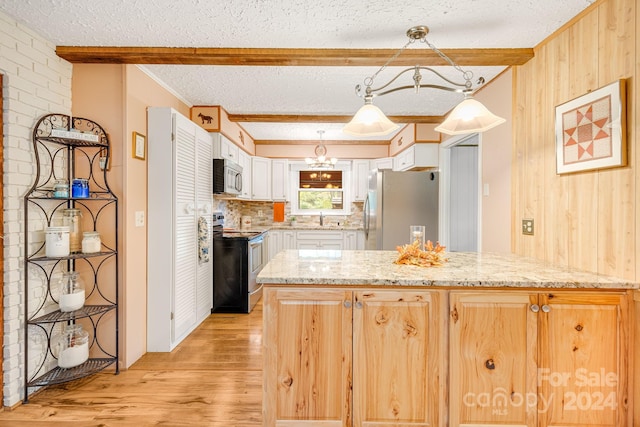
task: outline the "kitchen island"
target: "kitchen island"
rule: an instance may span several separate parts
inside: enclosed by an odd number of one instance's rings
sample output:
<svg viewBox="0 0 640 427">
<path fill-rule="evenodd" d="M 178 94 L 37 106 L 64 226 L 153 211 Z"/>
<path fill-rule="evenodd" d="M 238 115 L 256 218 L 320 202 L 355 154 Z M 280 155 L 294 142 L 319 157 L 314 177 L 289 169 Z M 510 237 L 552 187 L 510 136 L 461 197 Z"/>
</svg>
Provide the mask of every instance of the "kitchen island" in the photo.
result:
<svg viewBox="0 0 640 427">
<path fill-rule="evenodd" d="M 395 251 L 289 251 L 280 252 L 259 274 L 257 281 L 264 284 L 264 421 L 266 426 L 448 426 L 473 425 L 548 426 L 557 425 L 604 426 L 627 426 L 633 405 L 629 381 L 630 377 L 632 292 L 639 284 L 624 280 L 555 266 L 540 261 L 509 255 L 466 253 L 449 253 L 445 265 L 428 268 L 394 264 Z"/>
</svg>

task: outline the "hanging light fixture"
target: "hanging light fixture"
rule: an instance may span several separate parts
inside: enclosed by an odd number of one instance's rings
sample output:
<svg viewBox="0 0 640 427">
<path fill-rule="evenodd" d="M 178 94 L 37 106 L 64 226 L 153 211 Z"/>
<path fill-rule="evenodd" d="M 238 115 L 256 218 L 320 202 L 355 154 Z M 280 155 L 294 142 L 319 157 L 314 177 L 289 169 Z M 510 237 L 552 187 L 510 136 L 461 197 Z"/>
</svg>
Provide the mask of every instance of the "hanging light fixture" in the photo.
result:
<svg viewBox="0 0 640 427">
<path fill-rule="evenodd" d="M 358 110 L 350 122 L 342 128 L 345 133 L 358 136 L 372 136 L 385 135 L 397 129 L 399 126 L 390 121 L 379 108 L 373 105 L 373 98 L 406 89 L 414 89 L 416 93 L 422 88 L 436 89 L 464 94 L 464 100 L 453 109 L 444 122 L 435 128 L 436 131 L 452 135 L 465 133 L 482 132 L 505 122 L 505 119 L 496 116 L 478 101 L 472 98 L 473 88 L 473 73 L 462 68 L 426 39 L 429 29 L 425 26 L 411 27 L 406 33 L 410 40 L 380 68 L 371 76 L 364 79 L 364 88 L 360 85 L 356 85 L 356 94 L 364 99 L 365 105 Z M 394 60 L 411 44 L 417 40 L 421 41 L 462 74 L 463 83 L 453 81 L 447 78 L 432 68 L 418 65 L 405 69 L 399 73 L 387 83 L 377 88 L 372 87 L 375 77 Z M 449 85 L 425 84 L 421 83 L 422 76 L 421 71 L 429 71 L 444 80 Z M 413 72 L 413 78 L 414 84 L 390 88 L 388 87 L 406 72 Z M 477 81 L 479 85 L 484 83 L 484 78 L 480 77 Z"/>
<path fill-rule="evenodd" d="M 337 162 L 337 158 L 327 158 L 326 155 L 327 150 L 323 142 L 323 138 L 324 130 L 318 130 L 317 132 L 319 135 L 320 140 L 320 144 L 315 147 L 315 151 L 316 159 L 307 157 L 305 161 L 308 167 L 312 169 L 333 169 Z"/>
</svg>

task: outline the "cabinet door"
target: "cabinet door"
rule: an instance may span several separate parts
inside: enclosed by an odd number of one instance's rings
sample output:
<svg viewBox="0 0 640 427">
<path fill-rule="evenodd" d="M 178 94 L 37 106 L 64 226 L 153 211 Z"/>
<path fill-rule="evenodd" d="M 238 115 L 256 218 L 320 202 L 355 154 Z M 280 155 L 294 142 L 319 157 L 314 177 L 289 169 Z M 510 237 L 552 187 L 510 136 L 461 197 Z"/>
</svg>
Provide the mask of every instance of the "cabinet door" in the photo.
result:
<svg viewBox="0 0 640 427">
<path fill-rule="evenodd" d="M 444 343 L 445 327 L 442 302 L 447 299 L 440 292 L 408 291 L 354 291 L 353 327 L 353 388 L 354 426 L 380 427 L 385 426 L 438 426 L 444 424 L 443 417 L 446 399 L 443 392 L 445 385 Z"/>
<path fill-rule="evenodd" d="M 221 157 L 230 160 L 236 163 L 239 163 L 239 150 L 238 146 L 222 134 L 220 134 L 221 144 Z"/>
<path fill-rule="evenodd" d="M 283 231 L 282 234 L 282 249 L 286 250 L 287 249 L 296 249 L 296 237 L 295 232 L 291 231 Z"/>
<path fill-rule="evenodd" d="M 354 187 L 354 201 L 364 201 L 367 195 L 368 189 L 368 176 L 370 168 L 369 167 L 369 160 L 353 160 L 352 166 Z"/>
<path fill-rule="evenodd" d="M 251 189 L 252 165 L 251 156 L 240 149 L 238 154 L 239 164 L 242 168 L 242 189 L 241 193 L 237 198 L 246 199 L 251 199 L 252 194 Z"/>
<path fill-rule="evenodd" d="M 342 426 L 351 426 L 351 355 L 352 325 L 351 292 L 340 290 L 280 289 L 266 287 L 264 294 L 264 371 L 263 406 L 265 410 L 264 426 L 286 425 L 299 427 Z"/>
<path fill-rule="evenodd" d="M 320 249 L 319 243 L 317 241 L 309 240 L 298 240 L 296 245 L 298 249 L 302 250 L 309 249 L 315 250 Z"/>
<path fill-rule="evenodd" d="M 175 143 L 175 223 L 174 244 L 175 250 L 174 267 L 175 275 L 173 308 L 172 342 L 178 341 L 191 330 L 196 321 L 196 274 L 197 262 L 195 246 L 197 241 L 196 201 L 196 169 L 194 164 L 196 156 L 196 125 L 184 117 L 176 114 L 174 127 Z"/>
<path fill-rule="evenodd" d="M 252 185 L 251 183 L 252 191 L 252 199 L 257 200 L 271 200 L 271 159 L 260 157 L 252 157 Z"/>
<path fill-rule="evenodd" d="M 297 249 L 312 249 L 335 250 L 343 250 L 343 233 L 340 231 L 330 231 L 313 230 L 309 231 L 297 231 L 296 244 Z"/>
<path fill-rule="evenodd" d="M 344 238 L 344 243 L 343 248 L 347 250 L 353 250 L 357 249 L 356 232 L 357 231 L 345 231 L 343 232 Z"/>
<path fill-rule="evenodd" d="M 365 240 L 364 231 L 357 231 L 356 238 L 356 250 L 365 250 Z"/>
<path fill-rule="evenodd" d="M 450 292 L 450 331 L 450 426 L 494 426 L 501 425 L 534 427 L 536 423 L 537 403 L 536 384 L 536 329 L 537 315 L 530 307 L 537 302 L 537 295 L 528 293 L 483 291 L 478 293 L 464 292 Z"/>
<path fill-rule="evenodd" d="M 415 158 L 415 147 L 411 146 L 396 156 L 394 158 L 394 166 L 393 170 L 398 171 L 403 171 L 413 167 Z"/>
<path fill-rule="evenodd" d="M 387 170 L 392 170 L 393 168 L 393 158 L 391 157 L 387 157 L 385 158 L 373 159 L 370 163 L 370 169 Z"/>
<path fill-rule="evenodd" d="M 572 292 L 556 292 L 541 294 L 539 315 L 540 335 L 540 358 L 538 376 L 540 395 L 538 410 L 540 427 L 555 426 L 627 426 L 628 412 L 628 359 L 629 349 L 628 310 L 626 294 L 601 292 L 580 293 Z"/>
<path fill-rule="evenodd" d="M 318 248 L 322 250 L 340 250 L 344 249 L 344 247 L 342 239 L 338 240 L 328 240 L 326 241 L 322 240 L 318 242 Z"/>
<path fill-rule="evenodd" d="M 269 238 L 268 246 L 269 254 L 269 259 L 272 259 L 276 254 L 282 250 L 282 231 L 276 230 L 271 230 L 268 232 Z"/>
<path fill-rule="evenodd" d="M 271 161 L 272 177 L 272 199 L 275 201 L 284 201 L 288 200 L 288 172 L 289 174 L 288 160 L 284 159 L 275 159 Z"/>
</svg>

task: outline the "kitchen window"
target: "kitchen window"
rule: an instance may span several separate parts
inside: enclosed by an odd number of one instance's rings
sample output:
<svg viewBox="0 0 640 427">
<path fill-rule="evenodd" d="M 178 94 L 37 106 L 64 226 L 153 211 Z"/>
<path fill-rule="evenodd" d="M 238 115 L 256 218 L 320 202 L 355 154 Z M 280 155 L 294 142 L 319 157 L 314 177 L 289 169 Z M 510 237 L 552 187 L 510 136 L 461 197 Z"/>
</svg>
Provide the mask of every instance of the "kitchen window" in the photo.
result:
<svg viewBox="0 0 640 427">
<path fill-rule="evenodd" d="M 321 212 L 325 214 L 345 215 L 350 213 L 348 201 L 351 197 L 349 189 L 350 173 L 350 168 L 348 164 L 342 165 L 338 164 L 334 169 L 308 169 L 305 163 L 291 165 L 291 178 L 292 188 L 291 213 L 295 215 L 317 215 Z"/>
</svg>

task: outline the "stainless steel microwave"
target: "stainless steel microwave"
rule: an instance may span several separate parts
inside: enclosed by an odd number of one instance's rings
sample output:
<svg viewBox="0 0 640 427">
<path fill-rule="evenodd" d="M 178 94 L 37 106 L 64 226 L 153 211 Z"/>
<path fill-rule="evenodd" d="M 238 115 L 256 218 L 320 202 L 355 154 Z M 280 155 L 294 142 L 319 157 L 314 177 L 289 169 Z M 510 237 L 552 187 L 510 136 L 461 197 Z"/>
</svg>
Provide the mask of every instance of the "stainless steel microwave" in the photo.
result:
<svg viewBox="0 0 640 427">
<path fill-rule="evenodd" d="M 241 194 L 242 188 L 242 167 L 239 165 L 227 159 L 213 159 L 213 194 L 224 194 L 237 195 Z"/>
</svg>

